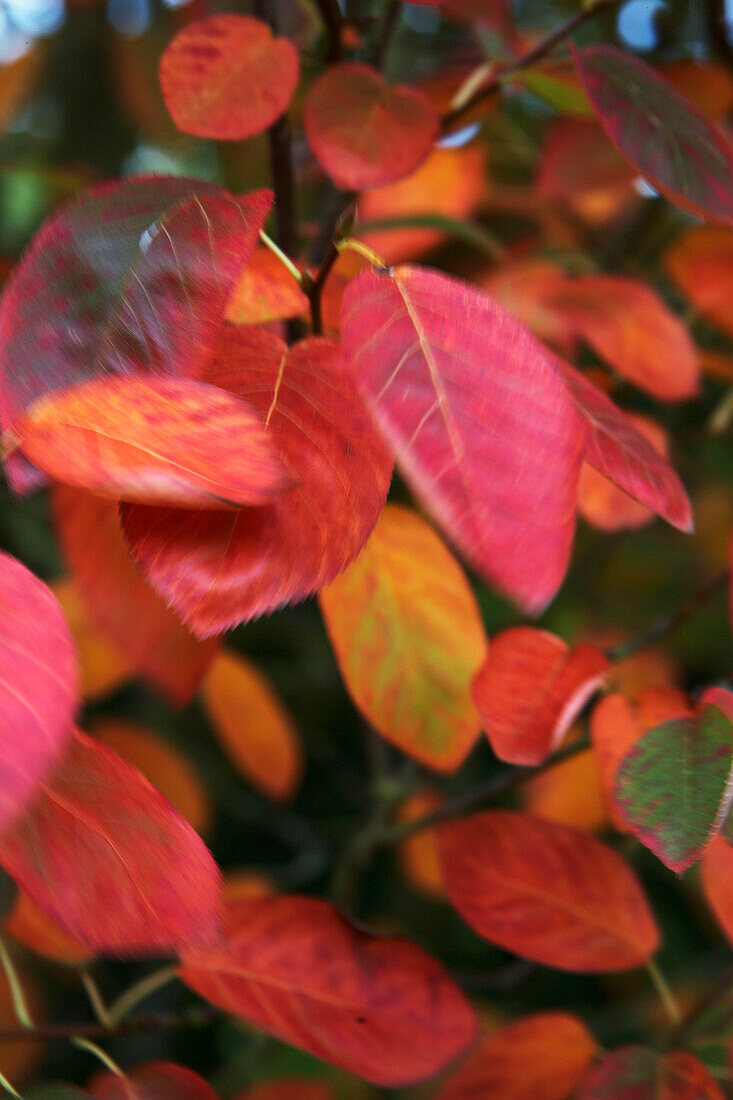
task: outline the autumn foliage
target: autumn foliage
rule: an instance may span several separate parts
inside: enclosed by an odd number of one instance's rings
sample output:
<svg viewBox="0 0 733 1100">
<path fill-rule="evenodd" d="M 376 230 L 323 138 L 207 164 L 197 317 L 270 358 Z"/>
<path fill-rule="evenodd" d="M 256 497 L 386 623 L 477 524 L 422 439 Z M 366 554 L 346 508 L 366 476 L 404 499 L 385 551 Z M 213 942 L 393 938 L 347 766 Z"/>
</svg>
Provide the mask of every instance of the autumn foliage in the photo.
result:
<svg viewBox="0 0 733 1100">
<path fill-rule="evenodd" d="M 733 463 L 725 433 L 733 416 L 733 81 L 730 45 L 713 36 L 695 63 L 661 47 L 645 61 L 621 41 L 622 0 L 598 0 L 538 19 L 505 0 L 433 0 L 411 5 L 257 0 L 253 10 L 223 12 L 193 0 L 157 14 L 155 31 L 111 34 L 115 109 L 171 163 L 102 168 L 86 150 L 38 170 L 47 196 L 16 242 L 0 244 L 0 424 L 5 484 L 0 580 L 0 1088 L 30 1100 L 360 1100 L 388 1087 L 435 1100 L 709 1100 L 730 1096 L 733 1026 L 733 679 L 726 613 Z M 0 65 L 0 123 L 12 138 L 43 83 L 40 44 Z M 75 0 L 63 36 L 102 16 L 92 0 Z"/>
</svg>

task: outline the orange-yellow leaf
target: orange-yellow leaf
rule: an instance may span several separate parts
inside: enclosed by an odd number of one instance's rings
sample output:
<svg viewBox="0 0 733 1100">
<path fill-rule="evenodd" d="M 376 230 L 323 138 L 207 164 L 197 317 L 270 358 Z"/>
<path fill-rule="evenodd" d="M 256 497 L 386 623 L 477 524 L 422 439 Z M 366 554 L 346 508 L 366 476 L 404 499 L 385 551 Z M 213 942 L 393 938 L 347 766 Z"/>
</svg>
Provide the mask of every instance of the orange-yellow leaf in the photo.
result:
<svg viewBox="0 0 733 1100">
<path fill-rule="evenodd" d="M 341 672 L 353 699 L 376 730 L 408 754 L 438 770 L 453 771 L 461 764 L 480 732 L 481 723 L 470 693 L 471 680 L 484 658 L 487 642 L 474 594 L 458 563 L 430 526 L 415 513 L 396 505 L 387 505 L 364 549 L 351 566 L 319 594 L 320 605 Z"/>
<path fill-rule="evenodd" d="M 608 820 L 595 754 L 591 748 L 557 764 L 547 771 L 530 778 L 521 786 L 522 807 L 534 815 L 588 832 L 598 831 L 606 825 Z"/>
<path fill-rule="evenodd" d="M 202 684 L 203 701 L 216 734 L 233 761 L 245 776 L 272 798 L 287 799 L 295 793 L 303 768 L 302 752 L 298 735 L 292 719 L 263 674 L 241 656 L 231 651 L 221 651 L 214 659 Z"/>
<path fill-rule="evenodd" d="M 676 239 L 666 254 L 665 261 L 668 272 L 684 294 L 704 318 L 728 334 L 733 334 L 733 318 L 731 314 L 730 304 L 733 291 L 733 230 L 710 226 L 705 226 L 690 230 Z"/>
<path fill-rule="evenodd" d="M 135 674 L 134 669 L 93 625 L 75 581 L 72 577 L 66 577 L 50 586 L 62 608 L 76 647 L 79 664 L 82 697 L 86 700 L 95 700 L 110 693 Z"/>
<path fill-rule="evenodd" d="M 241 325 L 257 325 L 308 314 L 308 300 L 291 273 L 270 249 L 262 246 L 255 250 L 252 258 L 232 290 L 226 306 L 225 317 L 231 323 Z"/>
<path fill-rule="evenodd" d="M 406 876 L 413 886 L 429 896 L 444 899 L 445 895 L 442 872 L 437 845 L 437 836 L 435 828 L 425 828 L 415 833 L 401 842 L 398 849 L 399 858 Z M 444 803 L 444 798 L 432 791 L 420 791 L 406 798 L 399 808 L 396 821 L 403 823 L 414 821 L 435 810 Z"/>
<path fill-rule="evenodd" d="M 4 931 L 29 950 L 64 964 L 74 966 L 83 965 L 93 957 L 88 947 L 77 941 L 66 932 L 23 891 L 19 890 L 13 907 L 3 925 Z"/>
</svg>

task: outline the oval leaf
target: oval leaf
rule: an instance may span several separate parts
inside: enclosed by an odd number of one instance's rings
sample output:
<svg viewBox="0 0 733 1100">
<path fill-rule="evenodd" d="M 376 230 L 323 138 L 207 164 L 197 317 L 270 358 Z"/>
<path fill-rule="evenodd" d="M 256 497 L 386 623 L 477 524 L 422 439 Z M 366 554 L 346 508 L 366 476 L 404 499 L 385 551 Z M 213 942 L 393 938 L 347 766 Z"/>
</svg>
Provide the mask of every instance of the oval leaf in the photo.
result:
<svg viewBox="0 0 733 1100">
<path fill-rule="evenodd" d="M 582 1022 L 573 1015 L 555 1011 L 532 1014 L 502 1027 L 488 1036 L 440 1089 L 435 1100 L 529 1100 L 566 1100 L 572 1093 L 597 1052 L 597 1044 Z"/>
<path fill-rule="evenodd" d="M 0 681 L 0 726 L 2 730 L 0 753 L 0 828 L 5 826 L 33 793 L 63 750 L 71 730 L 71 724 L 78 697 L 78 670 L 73 642 L 61 608 L 47 586 L 10 555 L 0 553 L 0 659 L 3 671 Z"/>
<path fill-rule="evenodd" d="M 595 45 L 581 51 L 571 47 L 573 57 L 587 95 L 608 136 L 646 179 L 679 206 L 704 218 L 733 224 L 733 158 L 728 140 L 705 119 L 691 103 L 643 62 L 628 53 L 608 45 Z"/>
<path fill-rule="evenodd" d="M 507 762 L 529 766 L 537 766 L 557 747 L 577 715 L 597 688 L 610 664 L 604 654 L 594 646 L 580 645 L 571 650 L 562 639 L 547 632 L 528 627 L 519 627 L 504 631 L 493 639 L 489 655 L 473 682 L 473 696 L 479 709 L 488 738 L 496 755 Z"/>
<path fill-rule="evenodd" d="M 603 972 L 629 969 L 643 964 L 658 947 L 659 934 L 640 884 L 627 864 L 610 848 L 575 829 L 518 812 L 491 811 L 444 825 L 440 831 L 441 857 L 447 894 L 458 912 L 477 933 L 505 949 L 548 966 L 571 971 Z"/>
<path fill-rule="evenodd" d="M 434 105 L 425 93 L 406 86 L 390 87 L 379 71 L 363 63 L 347 61 L 329 67 L 313 83 L 307 97 L 304 116 L 306 133 L 313 152 L 333 181 L 344 190 L 355 190 L 387 184 L 411 174 L 427 157 L 438 135 L 441 120 Z"/>
<path fill-rule="evenodd" d="M 470 694 L 470 682 L 482 660 L 488 644 L 474 596 L 466 577 L 446 547 L 423 520 L 405 508 L 387 505 L 370 539 L 354 563 L 318 595 L 321 609 L 348 690 L 370 723 L 386 738 L 423 763 L 443 771 L 454 771 L 468 754 L 481 729 L 480 720 Z"/>
<path fill-rule="evenodd" d="M 188 1068 L 172 1063 L 160 1061 L 145 1064 L 136 1068 L 122 1077 L 112 1073 L 101 1073 L 96 1075 L 88 1086 L 92 1095 L 99 1100 L 217 1100 L 217 1096 L 205 1080 Z"/>
<path fill-rule="evenodd" d="M 228 328 L 223 336 L 206 380 L 240 394 L 263 418 L 295 488 L 266 507 L 228 512 L 201 512 L 128 505 L 122 507 L 123 531 L 141 571 L 199 637 L 206 637 L 284 605 L 301 600 L 332 580 L 358 553 L 375 524 L 384 503 L 391 476 L 392 463 L 351 384 L 336 342 L 313 337 L 290 348 L 267 331 Z"/>
<path fill-rule="evenodd" d="M 429 512 L 481 574 L 531 612 L 538 613 L 552 598 L 563 580 L 572 543 L 583 428 L 562 381 L 542 346 L 498 305 L 469 286 L 433 271 L 405 266 L 385 274 L 363 272 L 347 287 L 341 313 L 344 344 L 353 378 L 411 487 Z"/>
<path fill-rule="evenodd" d="M 389 936 L 371 936 L 347 923 L 328 902 L 304 896 L 244 901 L 233 906 L 226 929 L 227 946 L 219 952 L 187 956 L 178 972 L 183 981 L 207 1000 L 254 1023 L 282 1039 L 379 1085 L 393 1087 L 430 1077 L 465 1049 L 476 1036 L 477 1022 L 468 1003 L 438 962 L 408 941 Z"/>
<path fill-rule="evenodd" d="M 730 303 L 733 292 L 733 231 L 719 227 L 703 226 L 689 231 L 677 237 L 665 256 L 665 265 L 672 278 L 687 298 L 706 320 L 728 334 L 733 334 L 733 319 L 730 308 Z"/>
<path fill-rule="evenodd" d="M 92 949 L 116 955 L 138 955 L 215 944 L 219 933 L 220 876 L 212 857 L 196 833 L 138 771 L 111 750 L 76 730 L 65 754 L 29 809 L 0 839 L 0 863 L 30 897 L 73 938 Z"/>
<path fill-rule="evenodd" d="M 578 1100 L 724 1100 L 724 1094 L 703 1064 L 693 1054 L 676 1050 L 663 1056 L 639 1046 L 627 1046 L 611 1052 L 586 1076 L 576 1095 Z"/>
<path fill-rule="evenodd" d="M 733 945 L 733 849 L 721 836 L 717 836 L 712 841 L 703 854 L 700 865 L 702 890 L 713 913 L 729 942 Z"/>
<path fill-rule="evenodd" d="M 683 871 L 698 859 L 706 845 L 725 819 L 733 794 L 733 724 L 717 706 L 706 706 L 698 719 L 686 718 L 669 721 L 646 732 L 624 759 L 617 772 L 614 793 L 615 808 L 639 840 L 654 852 L 665 865 L 678 872 Z"/>
<path fill-rule="evenodd" d="M 670 464 L 634 426 L 633 421 L 620 410 L 606 395 L 584 376 L 567 365 L 563 365 L 565 378 L 580 413 L 586 421 L 587 439 L 584 455 L 585 460 L 635 499 L 681 530 L 691 532 L 694 528 L 690 503 L 681 481 Z"/>
<path fill-rule="evenodd" d="M 216 387 L 189 380 L 123 377 L 94 379 L 35 401 L 14 425 L 13 433 L 23 453 L 51 478 L 111 498 L 194 508 L 267 503 L 291 484 L 259 417 L 239 398 Z"/>
<path fill-rule="evenodd" d="M 298 82 L 300 71 L 298 53 L 294 45 L 286 38 L 274 38 L 268 25 L 259 19 L 239 14 L 218 14 L 189 23 L 171 42 L 161 57 L 159 75 L 163 98 L 176 126 L 185 133 L 209 139 L 239 141 L 261 132 L 274 123 L 289 105 Z"/>
</svg>

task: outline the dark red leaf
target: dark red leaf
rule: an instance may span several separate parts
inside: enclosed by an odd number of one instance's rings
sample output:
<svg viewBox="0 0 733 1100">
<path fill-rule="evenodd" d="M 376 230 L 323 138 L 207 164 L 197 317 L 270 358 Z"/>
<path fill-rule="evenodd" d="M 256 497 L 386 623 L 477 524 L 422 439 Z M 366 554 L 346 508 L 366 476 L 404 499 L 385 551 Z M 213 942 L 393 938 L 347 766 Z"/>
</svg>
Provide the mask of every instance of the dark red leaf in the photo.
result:
<svg viewBox="0 0 733 1100">
<path fill-rule="evenodd" d="M 703 1064 L 689 1052 L 675 1051 L 663 1055 L 639 1046 L 627 1046 L 611 1052 L 587 1075 L 576 1094 L 578 1100 L 724 1100 L 724 1094 Z"/>
</svg>

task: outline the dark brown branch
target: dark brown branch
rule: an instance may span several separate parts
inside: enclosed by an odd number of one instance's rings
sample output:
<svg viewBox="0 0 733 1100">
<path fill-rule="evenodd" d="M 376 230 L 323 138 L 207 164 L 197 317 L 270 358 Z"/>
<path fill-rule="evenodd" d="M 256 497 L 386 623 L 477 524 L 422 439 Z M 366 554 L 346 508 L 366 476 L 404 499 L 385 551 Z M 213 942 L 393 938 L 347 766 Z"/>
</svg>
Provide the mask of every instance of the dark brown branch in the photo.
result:
<svg viewBox="0 0 733 1100">
<path fill-rule="evenodd" d="M 23 1042 L 36 1040 L 47 1041 L 59 1039 L 68 1040 L 77 1037 L 92 1039 L 101 1039 L 148 1032 L 157 1032 L 206 1026 L 222 1015 L 221 1010 L 210 1005 L 202 1004 L 181 1013 L 148 1014 L 131 1017 L 122 1021 L 113 1028 L 107 1028 L 99 1022 L 83 1022 L 39 1024 L 31 1028 L 18 1028 L 0 1029 L 0 1043 Z"/>
<path fill-rule="evenodd" d="M 344 20 L 337 0 L 316 0 L 317 6 L 326 31 L 327 45 L 325 60 L 331 63 L 339 61 L 342 55 L 342 42 L 341 37 Z"/>
</svg>

